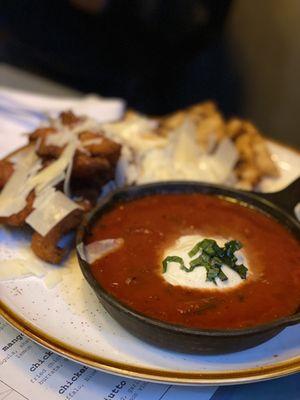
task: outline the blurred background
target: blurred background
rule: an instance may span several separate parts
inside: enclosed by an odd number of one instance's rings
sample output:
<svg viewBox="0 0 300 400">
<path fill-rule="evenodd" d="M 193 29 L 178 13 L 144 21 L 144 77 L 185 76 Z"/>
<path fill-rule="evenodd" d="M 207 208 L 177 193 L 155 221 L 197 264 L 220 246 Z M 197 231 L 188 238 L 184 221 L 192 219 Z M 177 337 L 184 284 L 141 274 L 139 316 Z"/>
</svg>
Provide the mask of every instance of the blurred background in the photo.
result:
<svg viewBox="0 0 300 400">
<path fill-rule="evenodd" d="M 300 43 L 299 39 L 300 0 L 247 0 L 36 0 L 0 0 L 0 84 L 28 90 L 38 91 L 42 88 L 70 88 L 69 92 L 57 89 L 54 93 L 93 92 L 105 96 L 124 98 L 129 106 L 145 113 L 159 115 L 208 99 L 215 100 L 225 115 L 238 115 L 251 119 L 267 135 L 293 145 L 300 146 L 300 92 L 297 87 L 300 80 Z"/>
</svg>

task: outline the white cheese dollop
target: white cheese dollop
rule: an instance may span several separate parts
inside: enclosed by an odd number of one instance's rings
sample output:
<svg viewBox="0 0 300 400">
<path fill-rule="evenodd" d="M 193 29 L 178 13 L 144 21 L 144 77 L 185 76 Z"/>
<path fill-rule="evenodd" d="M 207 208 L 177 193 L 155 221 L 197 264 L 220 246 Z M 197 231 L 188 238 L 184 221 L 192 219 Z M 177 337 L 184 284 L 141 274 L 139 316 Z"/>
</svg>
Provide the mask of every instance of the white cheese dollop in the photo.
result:
<svg viewBox="0 0 300 400">
<path fill-rule="evenodd" d="M 178 285 L 198 289 L 208 289 L 223 290 L 227 288 L 235 287 L 247 281 L 242 279 L 237 272 L 225 265 L 222 266 L 222 271 L 227 275 L 228 279 L 227 281 L 221 281 L 218 277 L 216 280 L 216 284 L 206 280 L 206 269 L 203 267 L 196 267 L 192 272 L 187 272 L 180 269 L 180 265 L 175 262 L 169 262 L 166 273 L 162 273 L 163 278 L 169 283 L 175 286 Z M 191 258 L 188 256 L 188 252 L 199 242 L 206 238 L 205 236 L 197 235 L 188 235 L 184 236 L 181 236 L 170 248 L 166 249 L 163 255 L 163 260 L 168 256 L 178 256 L 182 258 L 186 267 L 189 268 L 189 264 L 191 260 L 198 257 L 198 255 Z M 237 264 L 243 263 L 248 269 L 248 277 L 249 275 L 249 267 L 245 255 L 242 250 L 238 250 L 235 254 L 238 259 Z M 215 239 L 219 246 L 223 246 L 230 239 L 218 238 L 212 238 Z"/>
</svg>

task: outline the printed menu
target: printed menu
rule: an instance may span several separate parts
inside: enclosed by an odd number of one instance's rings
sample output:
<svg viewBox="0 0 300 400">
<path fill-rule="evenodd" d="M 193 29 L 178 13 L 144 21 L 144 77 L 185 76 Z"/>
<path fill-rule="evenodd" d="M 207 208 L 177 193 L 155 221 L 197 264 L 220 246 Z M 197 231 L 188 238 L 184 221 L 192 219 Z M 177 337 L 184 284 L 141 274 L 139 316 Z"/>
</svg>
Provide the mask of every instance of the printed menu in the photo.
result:
<svg viewBox="0 0 300 400">
<path fill-rule="evenodd" d="M 38 400 L 42 399 L 51 400 L 141 400 L 179 400 L 183 399 L 196 400 L 209 400 L 218 387 L 188 387 L 160 384 L 135 380 L 100 372 L 62 357 L 45 348 L 41 347 L 7 324 L 4 320 L 0 319 L 0 400 Z"/>
</svg>

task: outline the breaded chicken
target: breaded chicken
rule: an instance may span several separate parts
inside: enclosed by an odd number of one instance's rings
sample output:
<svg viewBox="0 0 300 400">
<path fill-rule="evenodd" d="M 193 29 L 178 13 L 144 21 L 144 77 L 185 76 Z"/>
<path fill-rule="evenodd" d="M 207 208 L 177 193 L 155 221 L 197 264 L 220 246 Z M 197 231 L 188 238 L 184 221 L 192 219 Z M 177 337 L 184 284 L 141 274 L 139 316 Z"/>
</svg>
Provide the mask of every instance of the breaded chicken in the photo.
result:
<svg viewBox="0 0 300 400">
<path fill-rule="evenodd" d="M 226 125 L 223 117 L 213 102 L 205 102 L 203 103 L 197 104 L 186 109 L 174 113 L 161 119 L 159 129 L 162 134 L 168 135 L 170 131 L 174 130 L 184 122 L 185 118 L 189 118 L 195 125 L 197 132 L 198 140 L 202 148 L 207 151 L 211 151 L 216 143 L 218 143 L 226 134 Z"/>
<path fill-rule="evenodd" d="M 0 190 L 2 189 L 11 176 L 14 171 L 14 168 L 13 163 L 8 160 L 7 160 L 3 159 L 5 160 L 0 160 Z"/>
<path fill-rule="evenodd" d="M 26 223 L 26 219 L 33 210 L 33 203 L 35 198 L 35 194 L 32 190 L 27 197 L 26 201 L 27 203 L 24 209 L 19 212 L 8 217 L 0 217 L 0 224 L 5 224 L 11 226 L 17 227 L 21 227 L 25 225 Z"/>
<path fill-rule="evenodd" d="M 264 138 L 252 123 L 240 119 L 234 118 L 229 121 L 227 125 L 227 133 L 234 142 L 239 153 L 239 161 L 236 167 L 235 171 L 239 182 L 239 186 L 247 189 L 251 189 L 258 184 L 261 179 L 266 176 L 277 177 L 279 173 L 276 165 L 272 159 Z"/>
<path fill-rule="evenodd" d="M 62 220 L 57 224 L 44 236 L 40 235 L 39 233 L 35 232 L 32 237 L 31 247 L 34 253 L 40 258 L 45 261 L 50 263 L 57 264 L 61 262 L 63 258 L 68 254 L 69 248 L 62 248 L 58 246 L 59 240 L 66 234 L 77 227 L 81 223 L 84 213 L 83 209 L 76 209 L 69 214 Z"/>
</svg>

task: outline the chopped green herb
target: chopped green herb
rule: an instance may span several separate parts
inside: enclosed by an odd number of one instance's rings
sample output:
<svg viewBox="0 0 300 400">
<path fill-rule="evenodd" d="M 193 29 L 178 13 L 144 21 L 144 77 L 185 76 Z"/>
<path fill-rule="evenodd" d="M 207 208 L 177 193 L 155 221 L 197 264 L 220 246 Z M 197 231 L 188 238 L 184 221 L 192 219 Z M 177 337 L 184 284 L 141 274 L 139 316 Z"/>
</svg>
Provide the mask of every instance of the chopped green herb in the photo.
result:
<svg viewBox="0 0 300 400">
<path fill-rule="evenodd" d="M 200 242 L 196 244 L 188 253 L 189 256 L 192 257 L 196 255 L 201 249 L 201 242 Z"/>
<path fill-rule="evenodd" d="M 218 276 L 220 269 L 216 267 L 212 266 L 209 268 L 207 268 L 207 279 L 205 280 L 210 281 L 211 281 L 215 283 L 215 280 Z"/>
<path fill-rule="evenodd" d="M 235 265 L 233 269 L 239 274 L 242 279 L 246 279 L 248 269 L 242 264 L 238 265 Z"/>
<path fill-rule="evenodd" d="M 190 268 L 185 267 L 183 259 L 181 257 L 173 256 L 167 256 L 163 262 L 163 274 L 167 271 L 168 262 L 175 262 L 179 263 L 181 269 L 187 272 L 191 272 L 197 267 L 201 266 L 206 268 L 207 280 L 216 283 L 215 279 L 218 277 L 221 281 L 225 281 L 229 279 L 221 269 L 222 265 L 226 265 L 238 273 L 242 279 L 246 279 L 248 269 L 242 264 L 237 264 L 237 257 L 233 254 L 243 247 L 240 241 L 232 240 L 225 243 L 224 247 L 220 247 L 214 239 L 205 239 L 196 244 L 188 253 L 190 259 L 200 253 L 198 257 L 190 261 Z"/>
<path fill-rule="evenodd" d="M 218 275 L 218 276 L 221 281 L 225 281 L 229 279 L 228 278 L 224 273 L 222 270 L 223 269 L 220 269 Z"/>
<path fill-rule="evenodd" d="M 167 256 L 163 261 L 163 272 L 164 274 L 167 270 L 168 264 L 170 262 L 175 262 L 180 264 L 180 269 L 181 269 L 187 272 L 189 271 L 188 268 L 185 267 L 184 262 L 182 258 L 177 256 Z"/>
</svg>

